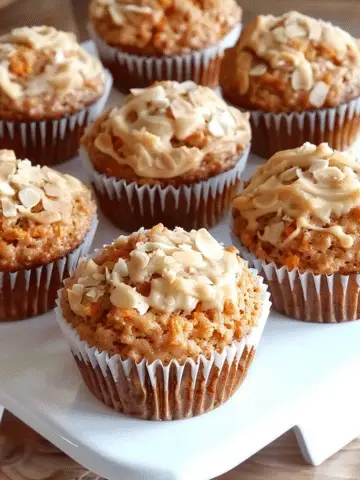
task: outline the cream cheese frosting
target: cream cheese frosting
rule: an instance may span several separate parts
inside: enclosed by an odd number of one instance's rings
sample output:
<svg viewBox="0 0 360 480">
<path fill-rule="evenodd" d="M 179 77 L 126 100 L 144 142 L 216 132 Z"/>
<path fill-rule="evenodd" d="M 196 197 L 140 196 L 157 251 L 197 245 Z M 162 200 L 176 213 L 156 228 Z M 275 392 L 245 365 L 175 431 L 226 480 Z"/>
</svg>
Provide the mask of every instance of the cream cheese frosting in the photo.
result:
<svg viewBox="0 0 360 480">
<path fill-rule="evenodd" d="M 317 146 L 307 143 L 301 147 L 291 150 L 282 151 L 274 155 L 264 166 L 260 167 L 251 179 L 243 192 L 233 200 L 233 208 L 241 213 L 242 217 L 248 221 L 247 230 L 256 231 L 259 225 L 258 218 L 270 215 L 275 215 L 277 220 L 266 227 L 261 239 L 277 246 L 284 246 L 299 235 L 302 231 L 310 230 L 328 233 L 335 237 L 343 248 L 352 248 L 354 240 L 351 234 L 345 232 L 343 226 L 337 224 L 336 219 L 348 214 L 353 209 L 360 206 L 360 164 L 353 154 L 332 150 L 325 142 Z M 296 229 L 281 242 L 280 238 L 284 230 L 285 222 L 296 221 Z"/>
<path fill-rule="evenodd" d="M 16 221 L 26 218 L 40 224 L 49 224 L 61 221 L 70 221 L 75 197 L 83 192 L 90 195 L 85 186 L 77 179 L 69 175 L 59 173 L 47 167 L 33 166 L 29 160 L 18 160 L 12 150 L 0 150 L 0 214 L 9 219 Z"/>
<path fill-rule="evenodd" d="M 243 71 L 241 78 L 241 94 L 245 94 L 248 90 L 252 78 L 264 75 L 268 71 L 279 70 L 284 77 L 289 79 L 292 88 L 295 92 L 304 91 L 309 93 L 309 102 L 313 107 L 318 108 L 323 107 L 332 85 L 336 86 L 337 80 L 349 77 L 349 81 L 355 80 L 360 74 L 360 52 L 359 41 L 340 28 L 328 22 L 318 20 L 293 11 L 276 18 L 272 15 L 258 16 L 250 25 L 246 27 L 238 43 L 237 48 L 242 55 L 240 64 Z"/>
<path fill-rule="evenodd" d="M 126 248 L 130 240 L 141 238 L 138 233 L 146 233 L 145 241 L 139 240 L 127 258 L 113 256 L 114 260 L 101 263 L 101 255 L 92 259 L 84 259 L 75 272 L 70 286 L 67 291 L 70 308 L 77 315 L 86 317 L 88 310 L 87 305 L 98 301 L 101 296 L 108 296 L 112 305 L 120 309 L 136 309 L 140 314 L 144 314 L 150 309 L 170 314 L 178 309 L 186 314 L 194 311 L 201 302 L 202 310 L 214 309 L 221 314 L 227 301 L 233 305 L 234 318 L 238 318 L 244 306 L 237 286 L 242 274 L 242 270 L 245 264 L 237 255 L 237 249 L 226 249 L 212 237 L 206 229 L 187 232 L 179 227 L 172 231 L 164 228 L 149 231 L 141 230 L 129 236 L 120 236 L 109 248 L 115 251 Z M 148 295 L 143 295 L 138 286 L 148 285 Z"/>
<path fill-rule="evenodd" d="M 62 94 L 86 87 L 88 83 L 97 79 L 104 80 L 103 68 L 99 60 L 85 51 L 77 42 L 74 34 L 56 30 L 54 27 L 40 26 L 36 27 L 29 27 L 15 28 L 9 33 L 0 37 L 0 88 L 12 101 L 21 102 L 27 98 L 43 95 L 50 92 Z"/>
<path fill-rule="evenodd" d="M 115 107 L 109 113 L 94 143 L 97 149 L 113 158 L 121 164 L 130 166 L 140 177 L 165 178 L 176 177 L 197 168 L 209 153 L 218 154 L 220 159 L 236 155 L 239 150 L 246 148 L 250 141 L 251 132 L 247 114 L 243 114 L 237 109 L 229 106 L 209 88 L 196 85 L 192 82 L 161 82 L 145 89 L 133 89 L 122 107 Z M 197 135 L 204 140 L 199 147 L 187 146 L 186 139 Z"/>
</svg>

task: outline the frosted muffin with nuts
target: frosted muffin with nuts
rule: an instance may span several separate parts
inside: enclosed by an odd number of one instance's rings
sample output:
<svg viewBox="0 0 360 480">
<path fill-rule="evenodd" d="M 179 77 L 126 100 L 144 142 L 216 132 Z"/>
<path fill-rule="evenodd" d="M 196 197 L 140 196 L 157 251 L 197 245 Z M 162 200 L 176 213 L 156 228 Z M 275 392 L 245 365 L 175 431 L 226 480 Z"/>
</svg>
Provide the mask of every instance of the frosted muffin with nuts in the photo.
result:
<svg viewBox="0 0 360 480">
<path fill-rule="evenodd" d="M 300 146 L 307 141 L 318 144 L 325 140 L 333 148 L 344 151 L 355 141 L 359 133 L 360 83 L 360 43 L 346 32 L 330 23 L 308 17 L 297 12 L 291 12 L 279 17 L 270 15 L 257 17 L 244 29 L 236 46 L 226 52 L 221 73 L 221 84 L 225 98 L 237 106 L 250 110 L 254 138 L 253 147 L 255 152 L 265 157 L 269 157 L 277 151 Z"/>
<path fill-rule="evenodd" d="M 19 158 L 30 158 L 34 163 L 53 164 L 75 155 L 79 144 L 79 139 L 87 123 L 101 113 L 106 95 L 110 85 L 104 70 L 99 60 L 85 51 L 77 42 L 74 34 L 56 30 L 52 27 L 41 26 L 16 28 L 9 33 L 0 37 L 0 141 L 2 147 L 14 149 Z"/>
<path fill-rule="evenodd" d="M 29 160 L 18 160 L 13 151 L 0 150 L 0 306 L 0 321 L 15 320 L 43 313 L 54 307 L 57 291 L 60 287 L 63 278 L 70 273 L 77 263 L 79 256 L 88 252 L 96 227 L 96 209 L 89 190 L 78 180 L 68 175 L 63 175 L 47 167 L 33 166 Z"/>
<path fill-rule="evenodd" d="M 175 80 L 179 81 L 192 80 L 197 83 L 213 87 L 217 86 L 220 65 L 224 50 L 236 43 L 240 30 L 241 10 L 235 0 L 184 0 L 180 2 L 173 0 L 147 0 L 143 1 L 133 0 L 91 0 L 89 14 L 90 20 L 89 31 L 96 43 L 103 63 L 110 69 L 119 88 L 127 93 L 130 88 L 147 86 L 158 80 Z"/>
<path fill-rule="evenodd" d="M 360 164 L 352 154 L 335 151 L 323 143 L 317 147 L 308 143 L 297 149 L 279 152 L 257 171 L 247 184 L 245 190 L 233 200 L 234 232 L 251 254 L 254 265 L 260 270 L 269 283 L 275 308 L 289 315 L 300 319 L 326 322 L 358 319 L 359 288 L 357 278 L 360 271 Z"/>
<path fill-rule="evenodd" d="M 121 107 L 115 107 L 103 115 L 89 128 L 82 140 L 83 155 L 88 158 L 92 167 L 90 174 L 100 205 L 104 212 L 115 224 L 128 231 L 136 230 L 141 226 L 150 227 L 159 222 L 171 227 L 179 225 L 189 229 L 213 225 L 227 212 L 231 197 L 236 193 L 242 171 L 246 162 L 251 136 L 250 126 L 247 115 L 228 105 L 208 87 L 198 86 L 192 82 L 159 82 L 145 89 L 134 89 Z"/>
<path fill-rule="evenodd" d="M 187 232 L 180 228 L 169 230 L 160 224 L 150 230 L 141 230 L 128 236 L 121 236 L 111 245 L 91 258 L 82 261 L 72 277 L 66 281 L 59 300 L 58 321 L 69 341 L 81 372 L 90 390 L 101 400 L 120 412 L 146 419 L 176 419 L 198 415 L 214 408 L 231 396 L 245 377 L 269 311 L 268 296 L 259 278 L 249 270 L 234 248 L 226 248 L 219 243 L 204 229 Z"/>
</svg>

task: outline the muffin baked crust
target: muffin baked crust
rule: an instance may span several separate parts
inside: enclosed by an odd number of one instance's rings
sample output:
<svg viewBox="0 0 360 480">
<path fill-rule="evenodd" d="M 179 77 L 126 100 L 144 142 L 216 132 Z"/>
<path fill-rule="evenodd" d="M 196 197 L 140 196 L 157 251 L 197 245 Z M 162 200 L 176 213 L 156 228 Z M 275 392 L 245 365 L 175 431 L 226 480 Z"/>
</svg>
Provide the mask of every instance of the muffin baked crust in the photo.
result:
<svg viewBox="0 0 360 480">
<path fill-rule="evenodd" d="M 66 281 L 61 300 L 61 305 L 64 318 L 77 332 L 81 339 L 111 355 L 119 354 L 123 360 L 129 358 L 137 362 L 145 358 L 151 363 L 158 358 L 165 364 L 176 358 L 181 364 L 189 357 L 195 359 L 201 354 L 208 357 L 216 351 L 220 352 L 234 341 L 238 341 L 256 325 L 261 312 L 260 287 L 258 280 L 249 270 L 234 248 L 224 248 L 204 229 L 188 232 L 178 228 L 172 231 L 158 225 L 150 230 L 141 230 L 127 237 L 122 236 L 92 259 L 84 259 L 71 278 Z"/>
<path fill-rule="evenodd" d="M 181 0 L 91 0 L 89 13 L 90 18 L 98 35 L 107 43 L 129 53 L 148 56 L 181 55 L 194 50 L 200 50 L 212 46 L 224 37 L 241 20 L 241 10 L 234 0 Z"/>
<path fill-rule="evenodd" d="M 280 17 L 270 15 L 257 17 L 244 28 L 236 46 L 226 52 L 221 70 L 220 81 L 225 97 L 238 106 L 251 110 L 258 109 L 268 112 L 289 112 L 334 107 L 360 96 L 360 43 L 345 31 L 329 23 L 306 16 L 296 12 L 289 12 Z"/>
<path fill-rule="evenodd" d="M 63 175 L 47 167 L 32 166 L 29 160 L 17 160 L 13 151 L 7 150 L 0 150 L 0 272 L 8 272 L 31 268 L 50 263 L 66 255 L 82 243 L 94 220 L 96 207 L 91 197 L 91 192 L 80 181 L 69 175 Z"/>
<path fill-rule="evenodd" d="M 145 89 L 133 89 L 122 107 L 115 107 L 97 120 L 82 139 L 82 144 L 87 151 L 94 167 L 98 172 L 130 182 L 177 186 L 201 181 L 233 168 L 250 142 L 251 132 L 247 114 L 243 114 L 239 110 L 229 106 L 209 88 L 196 85 L 192 82 L 159 82 Z"/>
<path fill-rule="evenodd" d="M 104 70 L 99 60 L 85 51 L 77 42 L 74 34 L 56 30 L 52 26 L 14 28 L 9 34 L 0 37 L 0 118 L 10 120 L 36 120 L 57 118 L 80 110 L 84 107 L 96 101 L 103 94 L 105 83 Z"/>
<path fill-rule="evenodd" d="M 300 272 L 311 271 L 316 274 L 332 274 L 336 272 L 346 275 L 360 272 L 360 164 L 352 154 L 335 151 L 323 143 L 317 147 L 307 143 L 302 147 L 277 153 L 263 166 L 259 168 L 247 184 L 243 192 L 233 200 L 234 231 L 244 245 L 260 259 L 274 263 L 279 267 L 285 265 L 290 270 L 297 268 Z"/>
</svg>

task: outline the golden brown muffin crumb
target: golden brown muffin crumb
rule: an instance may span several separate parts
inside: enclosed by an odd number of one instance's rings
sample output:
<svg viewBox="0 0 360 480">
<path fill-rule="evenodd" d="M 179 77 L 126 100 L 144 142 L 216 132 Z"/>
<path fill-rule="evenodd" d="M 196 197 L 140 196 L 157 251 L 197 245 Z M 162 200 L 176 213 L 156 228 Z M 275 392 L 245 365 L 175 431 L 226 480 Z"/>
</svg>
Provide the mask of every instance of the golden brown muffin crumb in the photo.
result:
<svg viewBox="0 0 360 480">
<path fill-rule="evenodd" d="M 183 362 L 187 357 L 195 358 L 202 354 L 208 357 L 215 351 L 220 352 L 234 341 L 240 341 L 256 324 L 261 312 L 261 297 L 259 281 L 249 270 L 234 248 L 225 249 L 204 229 L 188 232 L 177 227 L 173 232 L 159 225 L 149 230 L 141 230 L 127 237 L 122 236 L 93 259 L 84 260 L 71 278 L 66 283 L 61 302 L 64 318 L 75 328 L 81 339 L 111 355 L 119 354 L 122 359 L 131 358 L 137 362 L 145 358 L 150 362 L 159 359 L 166 363 L 174 359 Z"/>
</svg>

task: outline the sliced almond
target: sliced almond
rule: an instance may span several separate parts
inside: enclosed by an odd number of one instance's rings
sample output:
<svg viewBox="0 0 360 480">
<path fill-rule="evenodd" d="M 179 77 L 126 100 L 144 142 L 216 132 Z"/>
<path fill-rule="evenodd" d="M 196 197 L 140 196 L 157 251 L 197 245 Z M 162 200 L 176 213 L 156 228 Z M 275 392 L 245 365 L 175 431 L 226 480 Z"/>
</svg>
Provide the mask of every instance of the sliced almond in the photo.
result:
<svg viewBox="0 0 360 480">
<path fill-rule="evenodd" d="M 285 30 L 286 34 L 289 38 L 306 37 L 307 33 L 306 29 L 297 23 L 292 23 L 287 25 L 286 24 Z"/>
<path fill-rule="evenodd" d="M 333 166 L 332 166 L 321 169 L 315 170 L 313 173 L 314 178 L 318 181 L 321 182 L 334 182 L 332 181 L 339 182 L 343 180 L 344 180 L 345 176 L 343 172 L 337 167 Z"/>
<path fill-rule="evenodd" d="M 322 81 L 321 81 L 317 83 L 316 84 L 312 90 L 309 97 L 309 101 L 314 107 L 319 108 L 323 106 L 329 93 L 330 87 L 329 85 Z"/>
<path fill-rule="evenodd" d="M 134 96 L 141 95 L 143 92 L 144 94 L 144 89 L 138 88 L 132 88 L 134 89 L 130 89 L 130 93 L 134 95 Z"/>
<path fill-rule="evenodd" d="M 329 165 L 329 161 L 325 159 L 315 159 L 317 160 L 313 160 L 311 165 L 309 169 L 307 170 L 311 173 L 315 172 L 317 170 L 327 168 Z"/>
<path fill-rule="evenodd" d="M 16 156 L 14 151 L 12 150 L 4 149 L 0 149 L 0 162 L 15 162 L 16 160 Z"/>
<path fill-rule="evenodd" d="M 174 259 L 185 267 L 194 267 L 201 266 L 203 263 L 202 255 L 199 253 L 192 250 L 188 251 L 177 251 L 172 254 L 172 256 Z"/>
<path fill-rule="evenodd" d="M 126 21 L 126 19 L 123 13 L 114 5 L 110 5 L 108 8 L 109 13 L 114 23 L 119 26 L 123 25 Z"/>
<path fill-rule="evenodd" d="M 222 258 L 224 252 L 224 248 L 214 239 L 206 229 L 202 228 L 196 232 L 195 242 L 196 246 L 201 253 L 207 258 L 214 260 L 218 260 Z"/>
<path fill-rule="evenodd" d="M 252 76 L 260 76 L 266 73 L 267 69 L 267 68 L 265 64 L 259 64 L 255 66 L 249 71 L 249 74 Z"/>
<path fill-rule="evenodd" d="M 62 192 L 60 187 L 58 185 L 50 183 L 46 183 L 43 188 L 47 196 L 52 197 L 61 197 Z"/>
<path fill-rule="evenodd" d="M 119 259 L 115 265 L 113 271 L 114 272 L 118 273 L 120 276 L 120 277 L 124 277 L 128 276 L 128 268 L 126 263 L 124 259 L 120 258 Z"/>
<path fill-rule="evenodd" d="M 152 8 L 149 6 L 145 6 L 130 4 L 124 4 L 126 5 L 121 5 L 121 8 L 126 11 L 140 14 L 151 15 L 153 12 Z"/>
<path fill-rule="evenodd" d="M 1 201 L 2 212 L 5 217 L 16 217 L 17 215 L 17 210 L 15 204 L 9 199 L 5 197 L 6 198 L 2 198 Z"/>
<path fill-rule="evenodd" d="M 0 194 L 7 196 L 11 196 L 15 195 L 16 192 L 15 191 L 8 183 L 4 181 L 0 181 Z"/>
<path fill-rule="evenodd" d="M 9 162 L 11 161 L 8 162 L 0 163 L 0 178 L 1 178 L 7 181 L 10 175 L 14 174 L 16 170 L 16 163 L 14 162 Z"/>
<path fill-rule="evenodd" d="M 24 207 L 28 209 L 31 209 L 39 203 L 41 199 L 41 195 L 38 189 L 37 189 L 30 187 L 26 187 L 21 190 L 18 192 L 19 199 Z"/>
<path fill-rule="evenodd" d="M 71 213 L 72 205 L 68 203 L 61 200 L 52 200 L 46 197 L 45 196 L 42 200 L 42 204 L 45 211 L 50 212 L 58 213 L 62 215 L 67 215 Z"/>
<path fill-rule="evenodd" d="M 280 176 L 281 180 L 285 182 L 290 182 L 298 179 L 297 171 L 297 167 L 291 167 L 291 168 L 283 172 Z"/>
<path fill-rule="evenodd" d="M 214 119 L 214 116 L 208 124 L 208 129 L 211 134 L 216 137 L 221 137 L 225 135 L 225 132 L 222 126 L 219 121 L 215 118 Z"/>
<path fill-rule="evenodd" d="M 31 213 L 27 214 L 28 218 L 32 219 L 36 222 L 42 224 L 51 224 L 62 220 L 62 215 L 58 212 L 43 211 L 41 212 L 35 213 Z"/>
<path fill-rule="evenodd" d="M 312 88 L 313 84 L 313 74 L 311 66 L 308 61 L 302 61 L 293 73 L 291 78 L 291 82 L 292 88 L 296 91 L 303 90 L 308 91 Z"/>
<path fill-rule="evenodd" d="M 84 275 L 91 276 L 100 272 L 100 267 L 91 259 L 87 260 L 84 267 Z"/>
<path fill-rule="evenodd" d="M 320 41 L 322 34 L 322 27 L 318 20 L 313 19 L 309 19 L 307 23 L 308 28 L 309 32 L 308 39 L 316 41 Z"/>
<path fill-rule="evenodd" d="M 86 311 L 85 307 L 81 303 L 83 298 L 84 290 L 84 286 L 80 284 L 75 284 L 71 287 L 72 288 L 67 290 L 68 298 L 70 307 L 72 311 L 76 314 L 80 316 L 84 316 L 86 315 Z"/>
<path fill-rule="evenodd" d="M 276 246 L 279 241 L 285 225 L 283 221 L 280 221 L 280 222 L 266 226 L 264 230 L 264 234 L 260 237 L 263 241 L 266 241 Z"/>
<path fill-rule="evenodd" d="M 128 285 L 122 283 L 118 285 L 112 292 L 110 296 L 110 300 L 113 305 L 119 308 L 126 309 L 133 308 L 138 310 L 140 314 L 144 314 L 148 309 L 148 305 L 145 300 L 135 289 Z"/>
<path fill-rule="evenodd" d="M 272 32 L 272 33 L 276 40 L 277 41 L 281 43 L 285 43 L 288 42 L 288 37 L 287 35 L 284 27 L 276 27 Z"/>
</svg>

